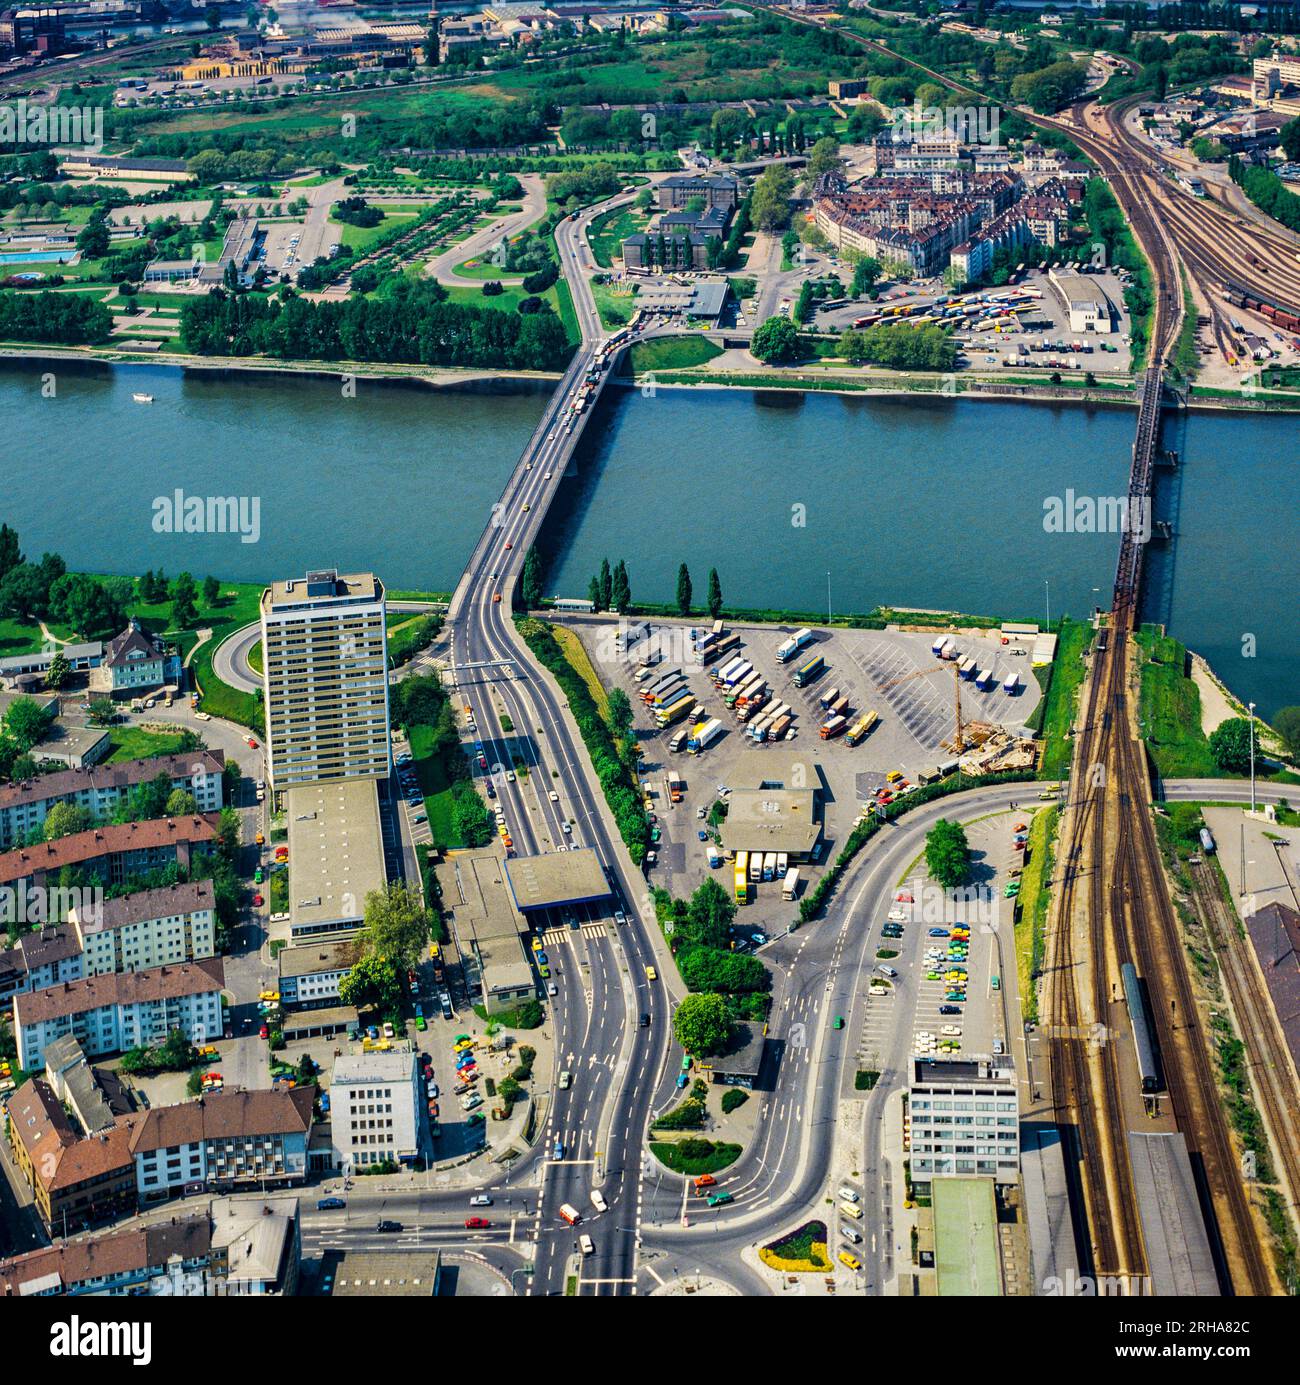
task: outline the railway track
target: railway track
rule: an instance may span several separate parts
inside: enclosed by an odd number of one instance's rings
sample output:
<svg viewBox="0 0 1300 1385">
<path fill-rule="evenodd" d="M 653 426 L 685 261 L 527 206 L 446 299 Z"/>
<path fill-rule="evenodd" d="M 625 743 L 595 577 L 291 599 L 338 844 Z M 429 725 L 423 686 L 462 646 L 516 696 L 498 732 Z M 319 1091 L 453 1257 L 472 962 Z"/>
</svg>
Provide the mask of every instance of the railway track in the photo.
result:
<svg viewBox="0 0 1300 1385">
<path fill-rule="evenodd" d="M 1221 894 L 1215 868 L 1205 861 L 1189 866 L 1193 902 L 1214 947 L 1244 1047 L 1251 1084 L 1268 1131 L 1277 1168 L 1276 1184 L 1294 1226 L 1300 1211 L 1300 1103 L 1296 1073 L 1270 997 L 1247 940 L 1242 937 L 1236 916 Z"/>
</svg>

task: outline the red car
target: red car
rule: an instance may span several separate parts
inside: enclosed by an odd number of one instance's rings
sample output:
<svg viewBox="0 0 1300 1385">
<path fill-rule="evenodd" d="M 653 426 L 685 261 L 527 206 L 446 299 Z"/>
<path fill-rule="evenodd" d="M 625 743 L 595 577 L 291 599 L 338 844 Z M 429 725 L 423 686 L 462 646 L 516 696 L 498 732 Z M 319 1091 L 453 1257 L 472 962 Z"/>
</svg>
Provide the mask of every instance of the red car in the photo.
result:
<svg viewBox="0 0 1300 1385">
<path fill-rule="evenodd" d="M 263 906 L 264 900 L 260 894 L 254 894 L 252 901 L 253 906 L 259 908 Z"/>
<path fill-rule="evenodd" d="M 259 748 L 259 743 L 254 737 L 247 737 L 247 743 L 249 747 L 255 749 Z"/>
<path fill-rule="evenodd" d="M 464 1224 L 467 1229 L 485 1229 L 489 1228 L 491 1224 L 486 1218 L 476 1216 L 466 1219 Z"/>
<path fill-rule="evenodd" d="M 266 1040 L 269 1036 L 269 1030 L 267 1025 L 263 1024 L 259 1030 L 259 1038 Z"/>
</svg>

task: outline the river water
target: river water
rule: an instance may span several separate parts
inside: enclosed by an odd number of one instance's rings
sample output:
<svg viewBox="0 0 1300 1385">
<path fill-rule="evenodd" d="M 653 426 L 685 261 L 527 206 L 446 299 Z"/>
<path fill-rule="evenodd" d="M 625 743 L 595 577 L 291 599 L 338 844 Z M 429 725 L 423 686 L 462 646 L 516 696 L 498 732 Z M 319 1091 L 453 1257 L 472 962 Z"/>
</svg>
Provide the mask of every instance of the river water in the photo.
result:
<svg viewBox="0 0 1300 1385">
<path fill-rule="evenodd" d="M 1066 612 L 1082 617 L 1110 594 L 1118 535 L 1094 530 L 1115 516 L 1094 501 L 1124 494 L 1133 430 L 1132 411 L 1028 404 L 660 390 L 650 399 L 633 390 L 610 390 L 547 527 L 548 593 L 581 597 L 602 557 L 626 559 L 635 597 L 672 601 L 680 562 L 689 564 L 698 605 L 714 565 L 729 604 L 823 612 L 839 612 L 889 604 L 1040 620 Z M 5 461 L 0 517 L 18 529 L 30 557 L 57 548 L 74 568 L 138 574 L 148 566 L 257 581 L 322 565 L 375 570 L 394 588 L 450 589 L 543 406 L 546 391 L 454 392 L 360 381 L 353 399 L 335 381 L 301 376 L 185 373 L 170 367 L 54 367 L 56 397 L 43 399 L 41 369 L 7 362 L 0 370 L 0 433 Z M 1149 548 L 1147 614 L 1205 656 L 1239 696 L 1257 700 L 1264 715 L 1299 699 L 1300 603 L 1296 601 L 1295 538 L 1300 512 L 1300 450 L 1293 418 L 1198 415 L 1167 423 L 1166 443 L 1180 451 L 1180 469 L 1162 474 L 1156 514 L 1172 520 L 1177 541 Z M 261 532 L 252 544 L 235 535 L 156 533 L 157 501 L 180 488 L 185 496 L 238 495 L 259 500 Z M 132 403 L 135 391 L 153 393 L 153 405 Z"/>
</svg>

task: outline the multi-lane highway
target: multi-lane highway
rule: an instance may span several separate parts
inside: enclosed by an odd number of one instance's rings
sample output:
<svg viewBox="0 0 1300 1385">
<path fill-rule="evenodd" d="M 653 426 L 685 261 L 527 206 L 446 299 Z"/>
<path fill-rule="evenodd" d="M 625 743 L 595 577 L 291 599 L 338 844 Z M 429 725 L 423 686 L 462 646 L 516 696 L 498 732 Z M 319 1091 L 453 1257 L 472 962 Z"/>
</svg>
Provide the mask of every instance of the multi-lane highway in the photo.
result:
<svg viewBox="0 0 1300 1385">
<path fill-rule="evenodd" d="M 561 928 L 552 945 L 559 957 L 557 1039 L 561 1064 L 575 1074 L 572 1087 L 556 1090 L 538 1153 L 543 1160 L 541 1195 L 535 1208 L 537 1251 L 533 1293 L 563 1293 L 572 1265 L 581 1259 L 583 1292 L 628 1292 L 635 1284 L 637 1230 L 640 1218 L 642 1136 L 665 1071 L 670 1015 L 662 983 L 648 981 L 645 969 L 656 959 L 649 930 L 655 926 L 643 879 L 619 842 L 578 738 L 564 717 L 564 697 L 518 639 L 510 613 L 524 558 L 562 481 L 589 412 L 575 413 L 572 407 L 606 338 L 584 271 L 591 266 L 584 233 L 593 216 L 629 199 L 620 198 L 570 217 L 556 229 L 561 268 L 571 290 L 583 340 L 497 502 L 453 596 L 448 616 L 454 702 L 471 707 L 497 795 L 519 854 L 528 855 L 575 844 L 595 848 L 615 890 L 608 908 L 574 912 L 579 928 Z M 575 1254 L 576 1234 L 558 1215 L 564 1202 L 579 1208 L 597 1250 L 584 1259 Z M 609 1210 L 597 1215 L 589 1195 L 600 1189 Z M 620 928 L 612 919 L 621 906 L 630 921 Z M 503 710 L 515 728 L 509 735 L 500 731 Z M 510 777 L 519 763 L 530 772 Z"/>
</svg>

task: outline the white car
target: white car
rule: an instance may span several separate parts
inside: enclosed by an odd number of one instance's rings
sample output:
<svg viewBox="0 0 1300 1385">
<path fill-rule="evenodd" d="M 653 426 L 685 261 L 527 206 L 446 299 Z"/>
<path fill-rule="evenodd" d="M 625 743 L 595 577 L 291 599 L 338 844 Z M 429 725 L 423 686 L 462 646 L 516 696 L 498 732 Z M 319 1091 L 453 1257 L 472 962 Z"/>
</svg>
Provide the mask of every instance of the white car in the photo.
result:
<svg viewBox="0 0 1300 1385">
<path fill-rule="evenodd" d="M 567 835 L 572 835 L 572 829 L 571 824 L 567 823 L 563 823 L 563 832 Z"/>
<path fill-rule="evenodd" d="M 911 921 L 911 911 L 901 908 L 895 908 L 890 910 L 887 917 L 889 922 L 902 923 Z"/>
<path fill-rule="evenodd" d="M 516 778 L 515 773 L 511 770 L 506 772 L 506 777 L 508 782 L 515 782 Z"/>
<path fill-rule="evenodd" d="M 608 1205 L 602 1194 L 598 1191 L 593 1189 L 590 1195 L 592 1203 L 598 1213 L 603 1213 L 608 1210 Z"/>
<path fill-rule="evenodd" d="M 589 1235 L 583 1234 L 579 1236 L 579 1243 L 581 1251 L 584 1256 L 594 1253 L 594 1243 Z"/>
<path fill-rule="evenodd" d="M 941 1028 L 941 1034 L 948 1037 L 956 1037 L 961 1035 L 962 1031 L 959 1026 L 951 1025 L 946 1025 Z"/>
<path fill-rule="evenodd" d="M 549 800 L 554 803 L 559 803 L 559 793 L 553 790 L 549 794 Z"/>
<path fill-rule="evenodd" d="M 472 1207 L 492 1206 L 493 1200 L 490 1196 L 483 1194 L 471 1196 L 468 1204 Z"/>
</svg>

